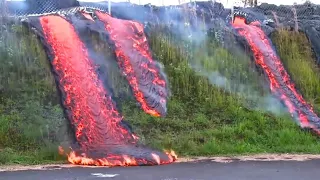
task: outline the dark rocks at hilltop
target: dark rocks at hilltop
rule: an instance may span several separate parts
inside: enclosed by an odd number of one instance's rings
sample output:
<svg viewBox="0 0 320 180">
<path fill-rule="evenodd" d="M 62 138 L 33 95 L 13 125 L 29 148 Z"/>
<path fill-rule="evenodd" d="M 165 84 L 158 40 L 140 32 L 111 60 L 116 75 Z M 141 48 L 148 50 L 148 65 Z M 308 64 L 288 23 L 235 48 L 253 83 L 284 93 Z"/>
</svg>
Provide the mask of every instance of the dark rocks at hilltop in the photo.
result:
<svg viewBox="0 0 320 180">
<path fill-rule="evenodd" d="M 305 32 L 312 45 L 317 58 L 317 63 L 320 64 L 320 5 L 317 5 L 308 3 L 297 5 L 284 5 L 278 6 L 270 4 L 264 3 L 259 6 L 252 8 L 248 8 L 257 13 L 265 15 L 265 17 L 273 20 L 272 27 L 273 28 L 277 27 L 291 30 L 295 30 L 297 26 L 299 32 L 300 31 Z M 294 10 L 296 14 L 297 20 L 295 22 L 294 14 Z M 278 24 L 276 23 L 278 20 Z"/>
<path fill-rule="evenodd" d="M 305 32 L 313 46 L 313 49 L 317 57 L 317 63 L 320 64 L 320 6 L 318 5 L 309 5 L 301 6 L 301 5 L 296 8 L 297 9 L 298 23 L 299 30 Z M 293 23 L 290 23 L 291 27 L 293 26 Z"/>
<path fill-rule="evenodd" d="M 186 3 L 186 4 L 161 7 L 154 6 L 149 4 L 145 5 L 136 5 L 124 2 L 122 3 L 112 3 L 112 15 L 119 18 L 124 19 L 136 20 L 142 23 L 154 24 L 157 23 L 164 23 L 176 26 L 178 30 L 184 30 L 185 20 L 187 17 L 189 24 L 194 30 L 199 29 L 199 24 L 205 22 L 207 28 L 212 30 L 219 40 L 229 39 L 224 37 L 228 32 L 232 31 L 228 22 L 231 20 L 231 9 L 225 9 L 221 3 L 215 3 L 211 2 L 206 2 Z M 280 6 L 264 3 L 259 6 L 251 8 L 235 8 L 236 13 L 244 14 L 249 23 L 256 20 L 262 22 L 262 27 L 267 34 L 270 34 L 278 27 L 286 29 L 294 30 L 296 23 L 294 19 L 294 14 L 293 9 L 295 9 L 297 16 L 298 30 L 306 33 L 313 46 L 313 48 L 318 58 L 317 61 L 320 65 L 320 5 L 316 5 L 308 3 L 297 5 L 282 5 Z M 104 10 L 108 10 L 108 2 L 79 2 L 75 0 L 28 0 L 24 2 L 18 1 L 11 1 L 7 3 L 9 14 L 19 15 L 34 14 L 56 11 L 65 8 L 77 7 L 81 6 L 98 8 Z M 274 15 L 278 18 L 276 20 Z"/>
<path fill-rule="evenodd" d="M 73 7 L 80 6 L 80 3 L 76 0 L 26 0 L 24 1 L 9 1 L 5 2 L 7 7 L 6 9 L 10 15 L 14 14 L 15 15 L 37 14 L 52 12 L 61 9 Z"/>
<path fill-rule="evenodd" d="M 320 6 L 318 5 L 308 3 L 296 5 L 282 5 L 278 6 L 270 4 L 264 3 L 252 9 L 256 9 L 256 11 L 264 12 L 266 16 L 267 15 L 272 16 L 272 12 L 276 12 L 278 16 L 283 17 L 292 18 L 293 16 L 292 8 L 295 8 L 297 12 L 297 16 L 300 18 L 305 18 L 310 19 L 310 16 L 319 16 L 320 14 Z"/>
<path fill-rule="evenodd" d="M 304 31 L 308 37 L 313 47 L 313 49 L 316 55 L 317 59 L 317 62 L 320 66 L 320 29 L 318 29 L 315 27 L 311 25 L 306 25 L 304 29 Z"/>
</svg>

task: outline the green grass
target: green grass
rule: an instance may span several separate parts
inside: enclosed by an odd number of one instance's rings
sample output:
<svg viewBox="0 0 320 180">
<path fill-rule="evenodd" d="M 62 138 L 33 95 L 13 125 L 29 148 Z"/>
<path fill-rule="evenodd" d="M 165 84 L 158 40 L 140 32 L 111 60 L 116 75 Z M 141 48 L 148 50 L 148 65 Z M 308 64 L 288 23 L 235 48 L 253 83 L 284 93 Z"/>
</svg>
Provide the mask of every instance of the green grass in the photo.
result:
<svg viewBox="0 0 320 180">
<path fill-rule="evenodd" d="M 0 147 L 0 163 L 17 163 L 21 161 L 23 163 L 30 163 L 50 160 L 54 160 L 53 156 L 57 156 L 56 149 L 53 151 L 52 147 L 56 147 L 58 142 L 64 142 L 68 138 L 66 124 L 62 110 L 59 104 L 59 99 L 45 54 L 36 37 L 20 26 L 11 25 L 13 26 L 1 27 L 0 32 L 0 61 L 1 65 L 0 70 Z"/>
<path fill-rule="evenodd" d="M 170 82 L 173 96 L 170 99 L 168 108 L 169 112 L 167 117 L 162 119 L 153 118 L 143 114 L 139 109 L 133 110 L 134 106 L 128 107 L 125 115 L 144 138 L 146 143 L 151 146 L 161 148 L 165 147 L 174 149 L 181 155 L 207 155 L 230 154 L 265 153 L 305 152 L 312 153 L 319 153 L 318 149 L 320 144 L 317 138 L 313 136 L 308 132 L 302 132 L 286 113 L 276 117 L 261 111 L 255 111 L 247 109 L 246 95 L 242 97 L 230 90 L 223 90 L 211 84 L 207 77 L 198 75 L 190 67 L 188 57 L 197 57 L 198 61 L 211 62 L 205 67 L 207 71 L 211 69 L 217 70 L 222 69 L 218 72 L 227 76 L 233 73 L 239 73 L 236 78 L 231 78 L 234 80 L 233 85 L 242 84 L 251 85 L 256 84 L 256 87 L 248 88 L 264 94 L 265 88 L 257 86 L 257 81 L 261 79 L 253 69 L 243 64 L 248 63 L 249 58 L 240 59 L 241 56 L 233 56 L 225 50 L 215 44 L 210 43 L 211 50 L 217 51 L 213 55 L 195 52 L 196 55 L 191 55 L 178 46 L 169 36 L 163 35 L 159 32 L 155 32 L 151 38 L 150 44 L 158 60 L 163 63 Z M 222 72 L 227 67 L 233 68 L 235 71 L 227 72 Z"/>
<path fill-rule="evenodd" d="M 289 71 L 291 77 L 306 100 L 311 104 L 312 104 L 316 112 L 320 115 L 320 68 L 316 65 L 314 56 L 312 52 L 310 44 L 307 38 L 304 34 L 300 33 L 284 31 L 279 32 L 274 34 L 273 40 L 276 42 L 276 47 L 285 66 Z"/>
<path fill-rule="evenodd" d="M 193 155 L 193 156 L 260 153 L 320 153 L 320 140 L 309 132 L 300 130 L 286 112 L 278 113 L 276 117 L 263 101 L 269 98 L 270 94 L 264 83 L 264 78 L 255 68 L 249 57 L 240 52 L 231 52 L 225 49 L 213 38 L 208 38 L 201 44 L 196 47 L 186 47 L 187 42 L 179 42 L 159 27 L 157 30 L 152 30 L 149 39 L 151 48 L 156 59 L 164 64 L 172 95 L 168 103 L 168 115 L 164 118 L 155 118 L 146 114 L 136 106 L 125 80 L 120 76 L 115 63 L 109 63 L 107 76 L 114 88 L 118 103 L 125 118 L 130 122 L 145 144 L 162 149 L 174 149 L 181 156 Z M 63 116 L 50 67 L 42 47 L 34 35 L 17 24 L 0 30 L 0 164 L 16 163 L 25 164 L 43 163 L 60 161 L 62 157 L 57 154 L 57 146 L 70 141 L 66 120 Z M 308 101 L 316 106 L 317 102 L 315 92 L 319 90 L 316 72 L 311 62 L 311 48 L 301 51 L 285 41 L 275 41 L 281 56 L 297 85 Z M 114 62 L 114 56 L 107 45 L 94 36 L 95 46 L 93 50 L 104 55 L 110 62 Z M 215 81 L 216 76 L 211 77 L 213 71 L 228 80 L 222 85 Z M 291 65 L 290 59 L 297 59 L 299 63 L 304 64 L 304 71 Z M 286 37 L 298 44 L 302 43 L 296 35 Z M 284 34 L 279 34 L 280 38 L 285 38 Z M 295 53 L 294 57 L 289 56 Z"/>
</svg>

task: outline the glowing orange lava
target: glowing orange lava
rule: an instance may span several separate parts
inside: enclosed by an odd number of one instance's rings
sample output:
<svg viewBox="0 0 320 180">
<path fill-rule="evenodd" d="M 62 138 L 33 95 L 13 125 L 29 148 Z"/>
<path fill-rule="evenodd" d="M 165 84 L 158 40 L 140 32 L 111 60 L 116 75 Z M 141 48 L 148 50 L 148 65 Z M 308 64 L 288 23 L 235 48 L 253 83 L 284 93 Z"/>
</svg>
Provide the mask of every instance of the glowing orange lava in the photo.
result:
<svg viewBox="0 0 320 180">
<path fill-rule="evenodd" d="M 132 89 L 137 100 L 141 105 L 142 109 L 147 113 L 157 117 L 166 115 L 166 99 L 168 95 L 166 82 L 163 76 L 159 73 L 160 69 L 152 59 L 148 44 L 147 39 L 144 33 L 143 25 L 137 22 L 114 18 L 107 14 L 96 10 L 95 13 L 99 19 L 105 24 L 105 27 L 109 34 L 111 39 L 114 43 L 116 56 L 117 56 L 119 66 L 122 70 L 128 81 Z"/>
<path fill-rule="evenodd" d="M 152 162 L 147 162 L 149 161 L 143 158 L 137 158 L 131 157 L 127 155 L 113 155 L 109 154 L 107 158 L 94 159 L 89 157 L 84 153 L 80 154 L 82 155 L 77 155 L 75 151 L 72 151 L 68 153 L 67 154 L 61 146 L 59 148 L 59 153 L 62 155 L 66 155 L 69 162 L 76 165 L 83 165 L 104 166 L 131 166 L 148 165 L 152 165 L 169 164 L 176 161 L 178 158 L 176 154 L 173 150 L 168 151 L 164 151 L 167 156 L 168 156 L 168 160 L 166 161 L 162 160 L 159 155 L 155 154 L 156 153 L 151 153 L 151 156 L 153 160 Z"/>
<path fill-rule="evenodd" d="M 87 21 L 87 23 L 96 23 L 91 18 L 75 19 L 79 17 L 72 15 L 62 16 L 58 14 L 51 14 L 38 17 L 28 17 L 28 25 L 35 28 L 44 45 L 51 63 L 58 87 L 61 93 L 62 103 L 68 119 L 72 125 L 75 131 L 75 137 L 79 147 L 66 153 L 63 148 L 59 146 L 59 152 L 68 157 L 68 161 L 73 164 L 104 166 L 126 166 L 167 164 L 175 161 L 176 157 L 174 153 L 161 152 L 144 147 L 137 144 L 139 137 L 134 134 L 123 125 L 123 118 L 117 110 L 111 96 L 98 76 L 96 70 L 96 65 L 89 55 L 86 45 L 77 34 L 80 28 L 87 28 L 73 26 L 72 19 Z M 67 16 L 75 16 L 71 18 Z"/>
</svg>

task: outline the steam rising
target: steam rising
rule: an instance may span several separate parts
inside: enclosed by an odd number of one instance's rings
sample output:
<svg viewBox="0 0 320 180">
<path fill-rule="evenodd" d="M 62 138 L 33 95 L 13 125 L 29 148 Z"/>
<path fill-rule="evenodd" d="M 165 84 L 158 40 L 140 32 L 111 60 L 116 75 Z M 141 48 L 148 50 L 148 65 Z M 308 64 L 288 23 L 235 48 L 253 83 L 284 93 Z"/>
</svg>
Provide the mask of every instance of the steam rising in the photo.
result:
<svg viewBox="0 0 320 180">
<path fill-rule="evenodd" d="M 170 27 L 169 30 L 175 39 L 180 39 L 182 43 L 177 45 L 185 47 L 185 52 L 194 51 L 202 48 L 208 39 L 209 31 L 213 32 L 214 39 L 219 43 L 221 47 L 228 49 L 229 53 L 235 57 L 244 56 L 247 54 L 239 44 L 235 44 L 236 38 L 236 34 L 225 20 L 224 15 L 211 11 L 211 17 L 210 22 L 206 22 L 208 18 L 199 16 L 197 13 L 198 6 L 195 2 L 194 4 L 187 4 L 183 6 L 168 6 L 165 11 L 158 10 L 154 7 L 150 7 L 150 12 L 140 13 L 135 13 L 137 8 L 117 8 L 116 4 L 114 8 L 116 12 L 115 16 L 125 17 L 129 19 L 136 19 L 145 23 L 152 21 L 161 24 L 165 24 Z M 261 79 L 259 87 L 253 82 L 247 82 L 251 79 L 249 77 L 246 82 L 242 82 L 232 77 L 228 77 L 228 74 L 219 70 L 207 69 L 196 56 L 194 58 L 188 59 L 190 67 L 197 72 L 198 75 L 208 78 L 211 83 L 227 92 L 235 95 L 244 100 L 244 103 L 250 108 L 258 110 L 270 112 L 276 115 L 279 115 L 287 111 L 284 105 L 275 97 L 271 94 L 269 89 L 265 84 L 267 81 L 263 78 L 259 78 Z M 218 64 L 218 61 L 226 61 L 226 59 L 219 59 L 215 58 L 207 52 L 201 51 L 206 55 L 209 62 L 210 63 Z M 235 65 L 250 64 L 250 62 L 239 62 L 234 62 Z M 214 10 L 220 5 L 216 3 L 211 5 Z M 251 67 L 247 71 L 255 71 L 255 67 Z M 259 76 L 258 71 L 254 75 Z M 250 61 L 249 56 L 246 60 Z"/>
</svg>

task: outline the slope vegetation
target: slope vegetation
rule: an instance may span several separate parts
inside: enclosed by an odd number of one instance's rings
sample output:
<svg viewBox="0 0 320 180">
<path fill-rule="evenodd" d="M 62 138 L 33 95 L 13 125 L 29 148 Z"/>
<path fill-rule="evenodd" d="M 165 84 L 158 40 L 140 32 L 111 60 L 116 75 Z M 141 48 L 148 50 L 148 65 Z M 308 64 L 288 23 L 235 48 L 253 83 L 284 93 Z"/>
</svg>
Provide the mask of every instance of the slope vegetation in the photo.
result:
<svg viewBox="0 0 320 180">
<path fill-rule="evenodd" d="M 317 137 L 306 131 L 301 130 L 283 108 L 273 108 L 274 102 L 266 86 L 263 75 L 255 67 L 247 50 L 232 51 L 225 49 L 223 45 L 213 37 L 209 36 L 202 42 L 195 47 L 191 45 L 186 48 L 185 43 L 178 41 L 164 29 L 158 27 L 150 30 L 149 35 L 149 42 L 155 58 L 163 64 L 170 84 L 171 96 L 168 106 L 168 115 L 164 118 L 154 118 L 144 113 L 137 107 L 126 82 L 118 71 L 114 62 L 114 54 L 106 43 L 101 42 L 97 36 L 92 35 L 95 46 L 93 50 L 104 53 L 104 58 L 110 60 L 109 71 L 105 74 L 112 82 L 118 105 L 133 128 L 142 137 L 141 141 L 152 147 L 174 149 L 180 156 L 193 155 L 242 154 L 253 153 L 276 152 L 320 153 L 320 142 Z M 59 103 L 59 98 L 46 56 L 42 47 L 35 35 L 18 24 L 8 22 L 8 26 L 1 26 L 0 35 L 0 163 L 26 163 L 31 164 L 58 160 L 62 160 L 57 151 L 57 146 L 61 144 L 68 144 L 72 139 L 71 134 Z M 295 82 L 297 87 L 318 112 L 320 111 L 320 101 L 318 93 L 320 89 L 320 69 L 314 64 L 315 59 L 307 39 L 304 34 L 285 31 L 280 31 L 272 35 L 273 41 L 285 66 Z"/>
</svg>

